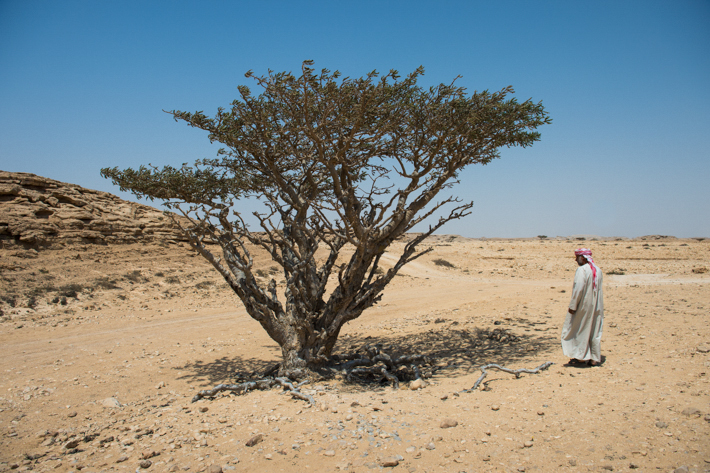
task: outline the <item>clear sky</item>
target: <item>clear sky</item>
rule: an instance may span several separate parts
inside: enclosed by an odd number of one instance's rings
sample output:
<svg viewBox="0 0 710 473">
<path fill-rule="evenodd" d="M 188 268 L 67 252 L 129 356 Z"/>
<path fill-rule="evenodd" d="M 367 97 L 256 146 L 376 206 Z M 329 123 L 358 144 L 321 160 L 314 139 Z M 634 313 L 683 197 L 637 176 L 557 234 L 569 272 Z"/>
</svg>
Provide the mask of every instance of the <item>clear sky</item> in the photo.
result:
<svg viewBox="0 0 710 473">
<path fill-rule="evenodd" d="M 144 1 L 0 0 L 0 170 L 29 172 L 130 198 L 98 175 L 101 167 L 178 164 L 216 155 L 205 133 L 176 122 L 161 110 L 203 110 L 210 115 L 236 98 L 238 84 L 252 85 L 244 72 L 299 71 L 302 60 L 315 59 L 315 67 L 341 71 L 348 76 L 361 76 L 372 70 L 410 72 L 421 64 L 427 69 L 421 84 L 427 86 L 464 76 L 457 82 L 471 90 L 497 90 L 512 84 L 519 100 L 542 101 L 554 122 L 541 128 L 542 140 L 529 148 L 503 149 L 502 158 L 488 165 L 467 168 L 453 192 L 475 203 L 472 215 L 444 227 L 441 232 L 474 237 L 520 237 L 588 234 L 631 237 L 652 234 L 710 237 L 710 1 L 694 1 L 394 1 Z"/>
</svg>

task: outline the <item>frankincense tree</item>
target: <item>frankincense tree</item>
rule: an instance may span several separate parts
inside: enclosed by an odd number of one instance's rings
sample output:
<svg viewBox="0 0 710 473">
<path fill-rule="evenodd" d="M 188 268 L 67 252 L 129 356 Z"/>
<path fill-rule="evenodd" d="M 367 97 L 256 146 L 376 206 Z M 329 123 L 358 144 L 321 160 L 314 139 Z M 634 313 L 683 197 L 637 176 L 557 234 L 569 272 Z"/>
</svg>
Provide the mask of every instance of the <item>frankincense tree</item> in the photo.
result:
<svg viewBox="0 0 710 473">
<path fill-rule="evenodd" d="M 241 300 L 250 316 L 258 321 L 283 352 L 278 374 L 293 379 L 303 378 L 311 370 L 328 362 L 342 327 L 379 301 L 386 287 L 402 267 L 431 249 L 417 250 L 422 241 L 445 224 L 469 214 L 473 203 L 463 203 L 455 196 L 437 197 L 458 182 L 459 171 L 473 164 L 486 164 L 498 157 L 501 147 L 529 146 L 539 139 L 538 127 L 551 122 L 541 103 L 513 99 L 511 86 L 496 92 L 468 92 L 454 82 L 424 89 L 418 83 L 423 67 L 402 78 L 395 70 L 380 76 L 375 70 L 361 78 L 344 78 L 337 72 L 313 70 L 311 61 L 304 61 L 300 76 L 269 71 L 265 76 L 245 75 L 255 80 L 260 93 L 255 96 L 247 86 L 238 86 L 239 98 L 210 118 L 201 112 L 170 111 L 174 118 L 208 132 L 210 141 L 223 144 L 216 158 L 199 160 L 192 166 L 130 169 L 104 168 L 101 175 L 140 197 L 163 200 L 168 207 L 182 213 L 192 224 L 182 226 L 192 246 L 214 266 Z M 275 280 L 263 284 L 256 276 L 250 244 L 265 249 L 284 272 L 285 287 L 281 301 Z M 436 219 L 429 229 L 412 237 L 395 257 L 395 265 L 383 272 L 379 260 L 392 243 L 429 217 Z M 235 204 L 246 198 L 257 198 L 264 206 L 254 214 L 260 226 L 257 231 L 248 226 Z M 341 264 L 336 264 L 340 251 L 349 244 L 353 253 Z M 338 274 L 335 290 L 325 291 L 330 276 Z M 327 257 L 316 258 L 317 249 L 326 249 Z M 218 242 L 220 252 L 205 242 Z"/>
</svg>

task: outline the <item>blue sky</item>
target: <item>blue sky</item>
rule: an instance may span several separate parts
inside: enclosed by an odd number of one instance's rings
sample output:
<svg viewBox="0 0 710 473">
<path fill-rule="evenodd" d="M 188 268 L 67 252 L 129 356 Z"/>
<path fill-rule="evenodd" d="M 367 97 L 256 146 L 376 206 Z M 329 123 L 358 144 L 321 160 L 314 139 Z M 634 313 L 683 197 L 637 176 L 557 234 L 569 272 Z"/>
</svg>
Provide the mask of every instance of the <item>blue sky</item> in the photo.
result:
<svg viewBox="0 0 710 473">
<path fill-rule="evenodd" d="M 161 110 L 203 110 L 210 115 L 237 97 L 236 85 L 250 83 L 243 74 L 250 69 L 261 75 L 269 69 L 298 71 L 303 59 L 315 59 L 315 65 L 358 77 L 372 70 L 409 72 L 423 64 L 427 73 L 419 83 L 428 86 L 463 76 L 458 83 L 472 91 L 513 86 L 519 99 L 542 100 L 554 123 L 541 128 L 542 140 L 529 149 L 503 149 L 502 158 L 488 165 L 468 168 L 453 192 L 475 202 L 472 215 L 444 227 L 441 232 L 474 237 L 520 237 L 589 234 L 631 237 L 650 234 L 710 237 L 710 1 L 488 1 L 361 1 L 357 2 L 215 1 L 64 1 L 0 0 L 0 169 L 33 173 L 129 197 L 98 175 L 101 167 L 177 164 L 215 155 L 205 133 L 175 122 Z"/>
</svg>

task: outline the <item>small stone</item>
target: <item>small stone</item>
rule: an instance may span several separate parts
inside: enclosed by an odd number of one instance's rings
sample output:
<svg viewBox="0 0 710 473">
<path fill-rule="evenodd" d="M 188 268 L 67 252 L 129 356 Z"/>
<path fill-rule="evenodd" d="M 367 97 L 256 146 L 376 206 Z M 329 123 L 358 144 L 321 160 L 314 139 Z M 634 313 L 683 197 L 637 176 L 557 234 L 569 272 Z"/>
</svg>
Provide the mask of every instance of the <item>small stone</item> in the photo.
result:
<svg viewBox="0 0 710 473">
<path fill-rule="evenodd" d="M 76 448 L 79 445 L 80 441 L 80 440 L 76 438 L 67 442 L 63 447 L 63 448 L 68 450 Z"/>
<path fill-rule="evenodd" d="M 544 411 L 537 411 L 537 413 L 539 416 L 543 416 L 545 415 Z"/>
<path fill-rule="evenodd" d="M 253 436 L 244 444 L 248 447 L 252 447 L 264 440 L 263 439 L 263 434 L 257 434 Z"/>
<path fill-rule="evenodd" d="M 114 397 L 110 397 L 101 401 L 101 403 L 104 407 L 111 408 L 118 408 L 122 407 L 119 401 Z"/>
<path fill-rule="evenodd" d="M 491 459 L 490 455 L 484 455 L 486 456 L 482 457 L 482 460 L 486 462 L 490 461 Z"/>
<path fill-rule="evenodd" d="M 121 463 L 127 461 L 129 459 L 128 456 L 124 455 L 121 455 L 116 461 L 116 463 Z"/>
<path fill-rule="evenodd" d="M 389 456 L 380 460 L 380 466 L 385 467 L 395 467 L 399 465 L 399 461 L 398 457 L 393 456 Z"/>
<path fill-rule="evenodd" d="M 639 465 L 635 463 L 633 463 L 633 462 L 629 464 L 629 468 L 632 469 L 638 469 L 639 467 Z"/>
<path fill-rule="evenodd" d="M 526 471 L 525 467 L 521 467 L 523 466 L 519 467 L 518 466 L 517 471 L 520 472 L 524 473 Z"/>
<path fill-rule="evenodd" d="M 434 450 L 436 448 L 434 443 L 432 442 L 430 442 L 424 447 L 428 450 Z"/>
<path fill-rule="evenodd" d="M 210 409 L 207 406 L 203 406 L 199 408 L 199 411 L 202 413 L 204 413 L 208 411 Z"/>
<path fill-rule="evenodd" d="M 411 382 L 409 386 L 411 390 L 418 390 L 424 388 L 426 385 L 424 381 L 420 378 L 417 379 Z"/>
<path fill-rule="evenodd" d="M 411 454 L 416 452 L 416 447 L 412 446 L 409 446 L 405 451 L 406 453 Z"/>
<path fill-rule="evenodd" d="M 335 464 L 336 468 L 342 471 L 348 470 L 351 464 L 347 460 L 343 460 L 343 461 Z"/>
<path fill-rule="evenodd" d="M 577 461 L 574 459 L 570 459 L 568 462 L 570 466 L 575 466 L 577 465 Z"/>
<path fill-rule="evenodd" d="M 154 451 L 150 450 L 144 450 L 141 454 L 141 459 L 147 459 L 152 458 L 158 455 L 158 453 Z"/>
<path fill-rule="evenodd" d="M 529 448 L 533 446 L 533 442 L 529 440 L 527 441 L 525 441 L 523 445 L 525 448 Z"/>
<path fill-rule="evenodd" d="M 612 465 L 606 464 L 601 466 L 601 469 L 607 471 L 613 471 L 614 469 Z"/>
<path fill-rule="evenodd" d="M 707 414 L 704 416 L 704 420 L 710 422 L 710 414 Z"/>
<path fill-rule="evenodd" d="M 680 466 L 674 470 L 674 473 L 688 473 L 689 471 L 688 467 L 686 466 Z"/>
<path fill-rule="evenodd" d="M 499 405 L 492 405 L 490 410 L 497 411 L 501 408 L 500 407 Z"/>
<path fill-rule="evenodd" d="M 161 381 L 156 387 L 156 389 L 160 389 L 165 387 L 165 382 Z"/>
<path fill-rule="evenodd" d="M 454 419 L 449 418 L 445 418 L 441 423 L 439 427 L 443 429 L 456 427 L 458 425 L 458 421 Z"/>
<path fill-rule="evenodd" d="M 346 421 L 348 421 L 352 420 L 354 416 L 352 414 L 348 414 L 345 418 Z"/>
<path fill-rule="evenodd" d="M 146 469 L 151 467 L 152 463 L 150 460 L 142 460 L 139 464 L 140 468 Z"/>
<path fill-rule="evenodd" d="M 698 348 L 697 346 L 697 351 L 701 353 L 710 353 L 710 346 L 699 346 Z"/>
<path fill-rule="evenodd" d="M 660 421 L 659 421 L 655 423 L 655 425 L 657 428 L 664 429 L 668 427 L 668 424 L 664 422 Z"/>
<path fill-rule="evenodd" d="M 263 457 L 267 460 L 272 460 L 273 458 L 272 454 L 267 454 Z"/>
<path fill-rule="evenodd" d="M 208 469 L 205 471 L 208 473 L 222 473 L 223 469 L 222 468 L 220 465 L 216 465 L 212 464 L 214 465 L 210 465 Z"/>
<path fill-rule="evenodd" d="M 682 412 L 683 415 L 690 417 L 695 416 L 699 416 L 702 414 L 700 410 L 694 407 L 687 407 L 689 408 L 685 408 Z"/>
<path fill-rule="evenodd" d="M 72 418 L 77 416 L 77 412 L 75 411 L 73 411 L 69 413 L 68 412 L 67 417 Z"/>
<path fill-rule="evenodd" d="M 324 456 L 331 457 L 335 456 L 335 451 L 333 450 L 327 450 L 323 452 L 323 454 Z"/>
</svg>

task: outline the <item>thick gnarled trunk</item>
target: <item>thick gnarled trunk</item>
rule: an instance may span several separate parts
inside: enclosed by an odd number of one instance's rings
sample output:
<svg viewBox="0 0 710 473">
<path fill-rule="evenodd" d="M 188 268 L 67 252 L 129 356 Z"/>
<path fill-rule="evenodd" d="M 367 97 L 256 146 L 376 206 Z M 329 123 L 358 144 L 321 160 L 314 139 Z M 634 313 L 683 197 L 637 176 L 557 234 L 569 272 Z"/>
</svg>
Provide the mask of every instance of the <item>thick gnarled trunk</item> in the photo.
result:
<svg viewBox="0 0 710 473">
<path fill-rule="evenodd" d="M 287 377 L 291 379 L 300 379 L 309 376 L 312 372 L 327 363 L 331 357 L 332 351 L 336 343 L 339 330 L 329 336 L 321 336 L 308 338 L 301 335 L 295 326 L 284 327 L 287 338 L 281 345 L 282 357 L 279 368 L 279 375 Z"/>
</svg>

